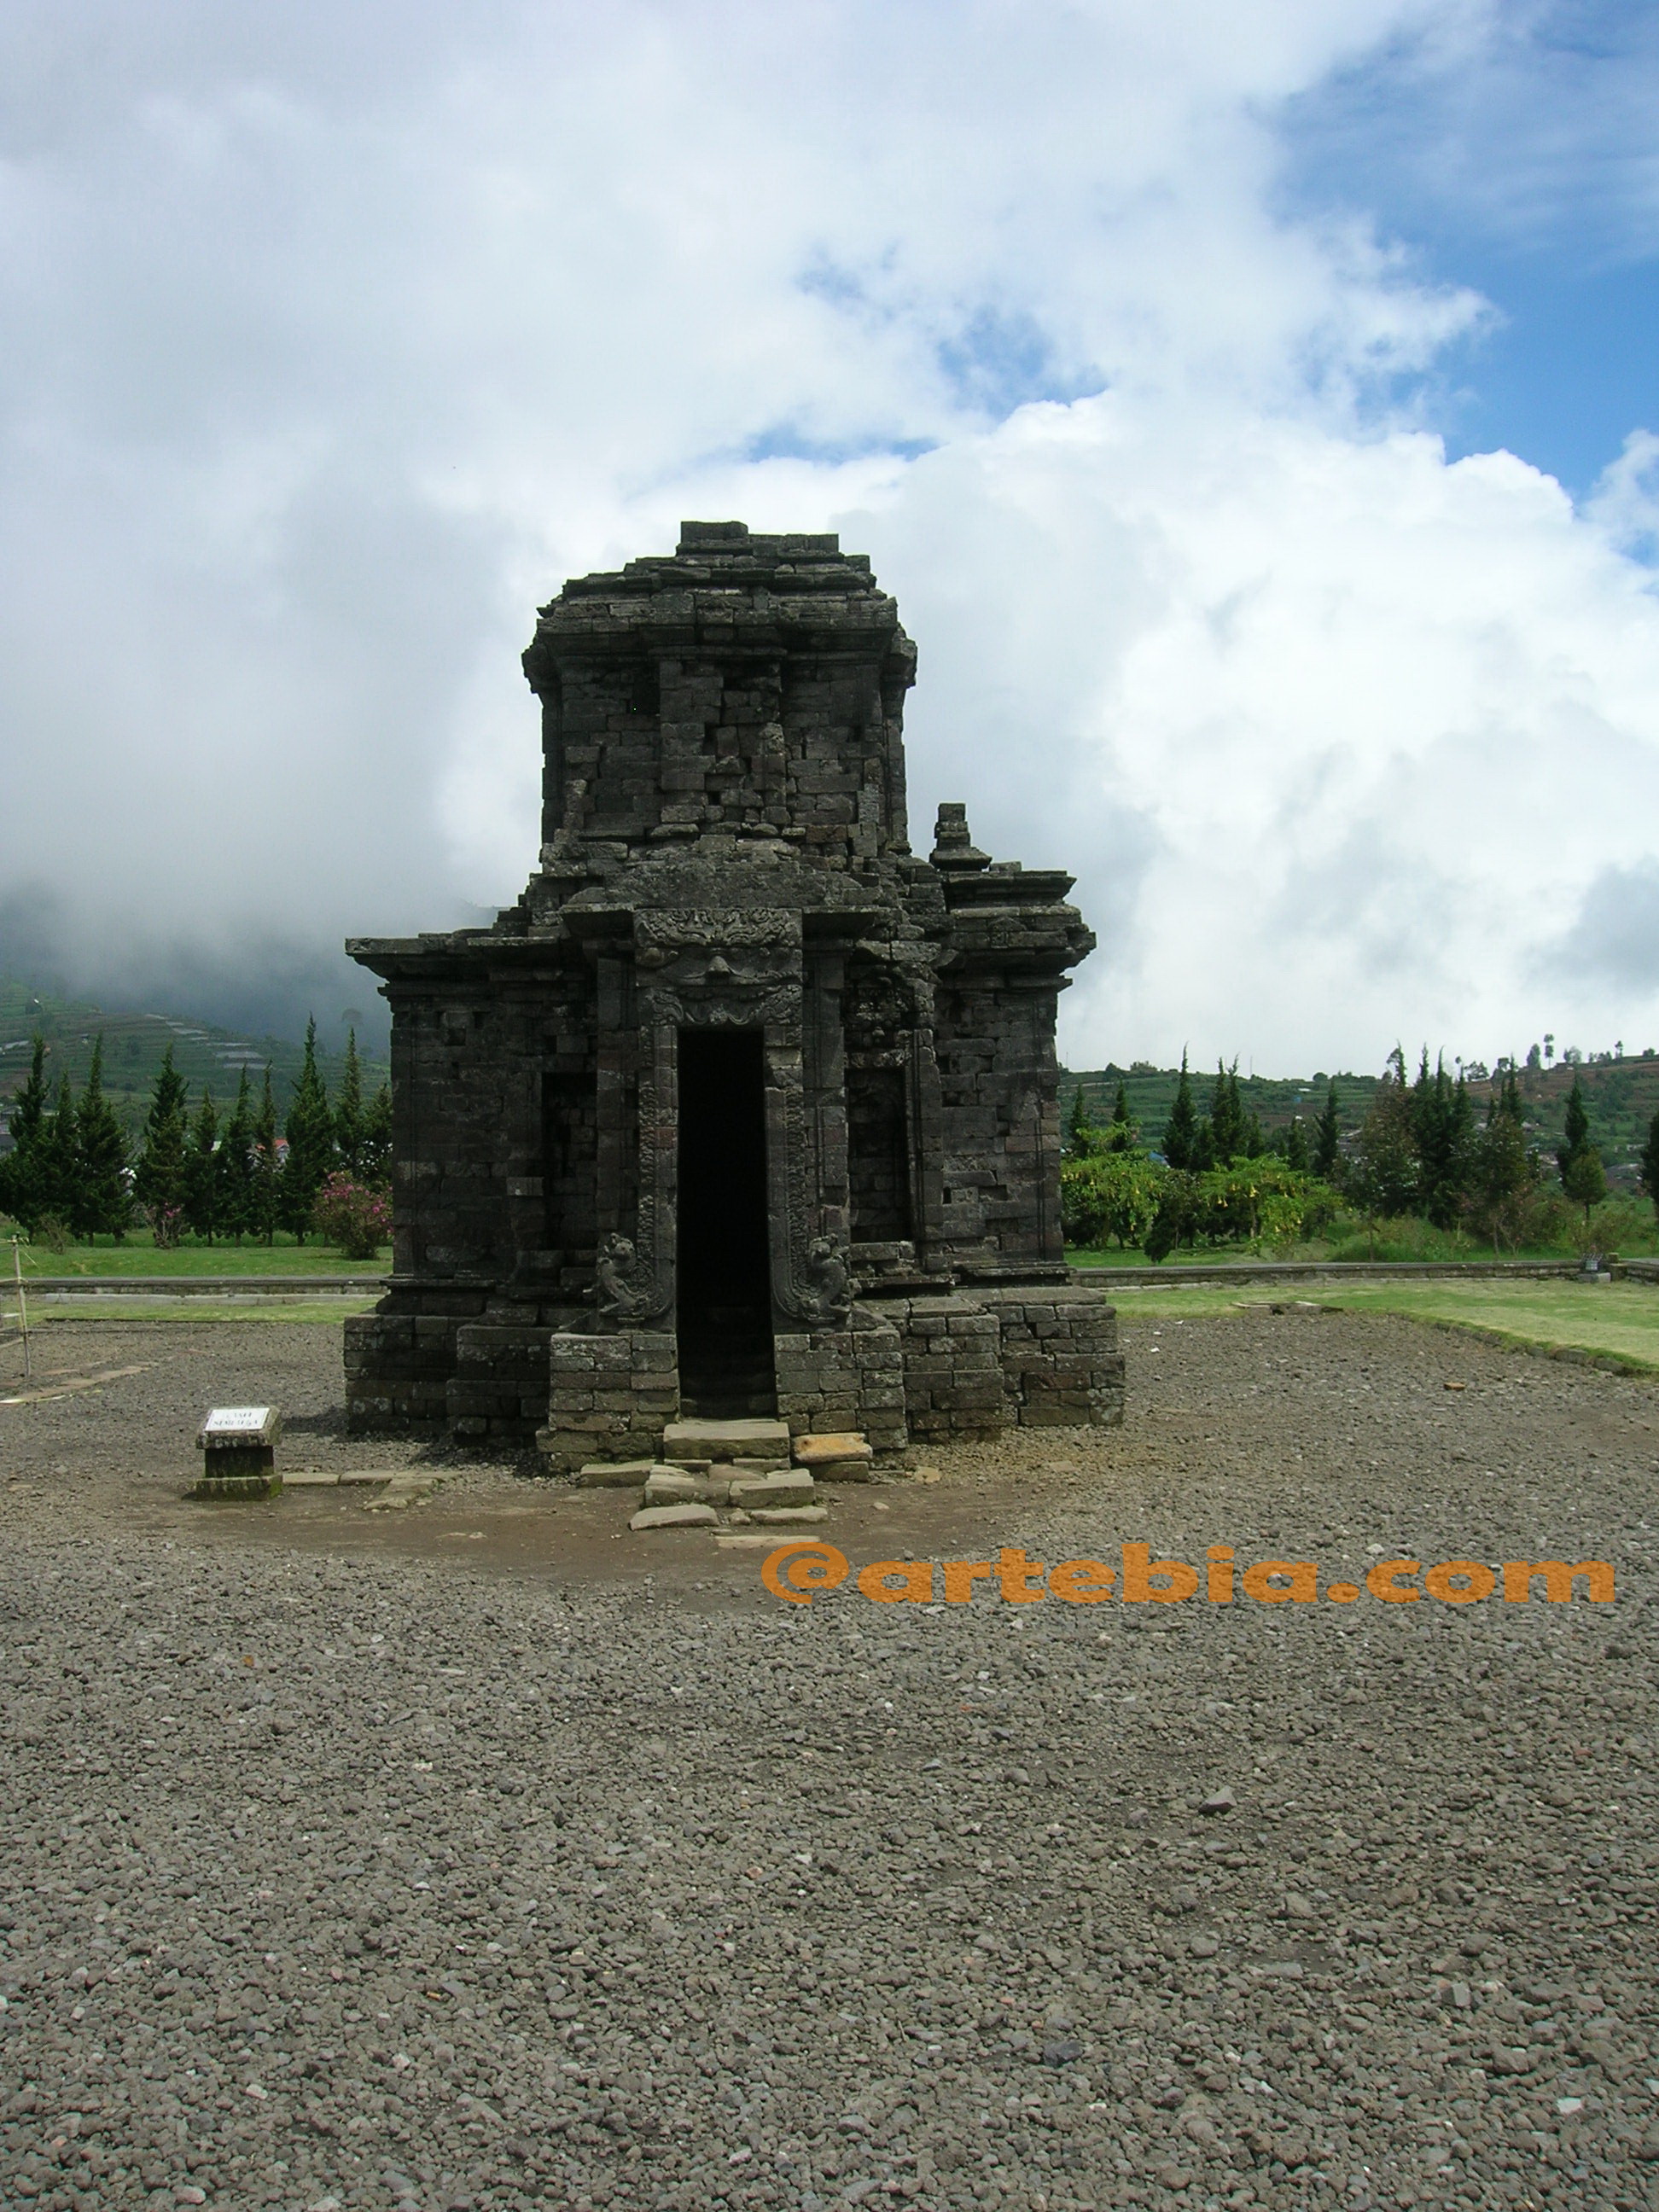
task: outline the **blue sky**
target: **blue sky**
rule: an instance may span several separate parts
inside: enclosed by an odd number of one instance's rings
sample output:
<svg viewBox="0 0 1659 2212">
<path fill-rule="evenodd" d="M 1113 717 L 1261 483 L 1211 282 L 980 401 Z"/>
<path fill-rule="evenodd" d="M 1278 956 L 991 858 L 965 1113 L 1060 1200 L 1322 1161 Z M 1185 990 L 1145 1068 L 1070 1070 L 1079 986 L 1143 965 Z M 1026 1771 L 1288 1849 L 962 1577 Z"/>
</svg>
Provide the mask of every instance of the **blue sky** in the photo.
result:
<svg viewBox="0 0 1659 2212">
<path fill-rule="evenodd" d="M 915 842 L 940 800 L 965 800 L 978 842 L 1002 856 L 1069 866 L 1102 948 L 1063 1001 L 1062 1048 L 1073 1063 L 1236 1053 L 1261 1070 L 1378 1065 L 1398 1036 L 1471 1055 L 1659 1036 L 1659 9 L 1437 0 L 372 0 L 254 13 L 204 0 L 10 0 L 0 33 L 0 958 L 45 943 L 67 981 L 259 1021 L 357 1002 L 343 937 L 453 924 L 513 899 L 536 858 L 538 726 L 518 663 L 535 609 L 567 577 L 670 546 L 684 515 L 839 532 L 896 595 L 921 658 L 907 721 Z"/>
<path fill-rule="evenodd" d="M 1550 5 L 1492 10 L 1490 40 L 1478 53 L 1429 35 L 1403 35 L 1286 104 L 1285 205 L 1301 215 L 1346 207 L 1407 249 L 1425 276 L 1480 291 L 1493 315 L 1438 362 L 1419 399 L 1454 456 L 1504 447 L 1547 471 L 1582 497 L 1637 427 L 1659 427 L 1659 9 L 1637 0 L 1619 4 Z"/>
</svg>

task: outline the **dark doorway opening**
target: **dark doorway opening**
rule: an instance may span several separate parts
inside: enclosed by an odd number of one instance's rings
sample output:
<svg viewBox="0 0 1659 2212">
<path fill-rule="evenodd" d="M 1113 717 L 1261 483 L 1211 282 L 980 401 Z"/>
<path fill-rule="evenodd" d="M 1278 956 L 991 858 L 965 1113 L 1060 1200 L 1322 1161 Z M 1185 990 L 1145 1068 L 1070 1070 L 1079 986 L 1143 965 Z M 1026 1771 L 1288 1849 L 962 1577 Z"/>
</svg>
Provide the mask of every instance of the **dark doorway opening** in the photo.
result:
<svg viewBox="0 0 1659 2212">
<path fill-rule="evenodd" d="M 774 1416 L 776 1406 L 771 1321 L 762 1035 L 758 1030 L 686 1030 L 678 1036 L 678 1335 L 682 1402 L 685 1412 L 703 1418 Z"/>
<path fill-rule="evenodd" d="M 898 1066 L 848 1066 L 846 1077 L 852 1237 L 854 1243 L 882 1243 L 908 1239 L 912 1236 L 908 1138 L 904 1071 Z"/>
</svg>

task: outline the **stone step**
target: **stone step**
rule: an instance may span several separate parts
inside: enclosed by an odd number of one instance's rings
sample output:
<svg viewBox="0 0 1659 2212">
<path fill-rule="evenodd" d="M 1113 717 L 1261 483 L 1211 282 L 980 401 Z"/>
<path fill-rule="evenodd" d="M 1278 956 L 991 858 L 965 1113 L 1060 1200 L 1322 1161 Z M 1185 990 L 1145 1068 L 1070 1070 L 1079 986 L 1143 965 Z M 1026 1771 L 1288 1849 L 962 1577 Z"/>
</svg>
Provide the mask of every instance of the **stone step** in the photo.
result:
<svg viewBox="0 0 1659 2212">
<path fill-rule="evenodd" d="M 624 1462 L 590 1462 L 580 1467 L 574 1479 L 580 1486 L 632 1488 L 646 1484 L 661 1464 L 656 1461 L 641 1459 Z"/>
<path fill-rule="evenodd" d="M 805 1506 L 815 1503 L 816 1491 L 811 1476 L 804 1470 L 783 1468 L 763 1470 L 752 1462 L 739 1465 L 728 1463 L 695 1472 L 660 1464 L 652 1467 L 644 1485 L 644 1503 L 647 1507 L 681 1502 L 702 1502 L 723 1506 Z"/>
<path fill-rule="evenodd" d="M 746 1477 L 738 1474 L 727 1486 L 730 1504 L 753 1511 L 758 1508 L 809 1507 L 816 1503 L 816 1486 L 810 1472 L 798 1469 Z"/>
<path fill-rule="evenodd" d="M 824 1482 L 869 1481 L 873 1476 L 873 1451 L 866 1437 L 858 1431 L 801 1435 L 793 1439 L 793 1455 L 797 1467 Z"/>
<path fill-rule="evenodd" d="M 725 1420 L 689 1419 L 669 1424 L 664 1430 L 662 1457 L 666 1461 L 703 1460 L 713 1462 L 776 1458 L 787 1462 L 791 1442 L 787 1422 L 775 1419 L 750 1418 Z"/>
<path fill-rule="evenodd" d="M 642 1508 L 631 1517 L 629 1526 L 632 1531 L 647 1532 L 690 1527 L 718 1527 L 718 1516 L 711 1505 L 697 1503 L 680 1503 L 655 1507 Z"/>
<path fill-rule="evenodd" d="M 441 1484 L 441 1478 L 433 1475 L 395 1479 L 378 1495 L 368 1502 L 365 1510 L 371 1511 L 398 1510 L 424 1503 Z"/>
<path fill-rule="evenodd" d="M 793 1439 L 793 1455 L 798 1467 L 815 1468 L 822 1466 L 859 1461 L 869 1462 L 873 1458 L 872 1449 L 865 1436 L 858 1431 L 801 1435 Z"/>
</svg>

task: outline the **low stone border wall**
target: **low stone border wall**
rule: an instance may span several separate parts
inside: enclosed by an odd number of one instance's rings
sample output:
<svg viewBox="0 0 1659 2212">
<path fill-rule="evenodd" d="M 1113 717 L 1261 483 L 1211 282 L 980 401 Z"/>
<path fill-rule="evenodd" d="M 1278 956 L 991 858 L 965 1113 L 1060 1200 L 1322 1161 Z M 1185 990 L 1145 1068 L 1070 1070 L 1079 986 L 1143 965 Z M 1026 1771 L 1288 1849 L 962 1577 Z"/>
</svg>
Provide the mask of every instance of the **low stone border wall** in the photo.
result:
<svg viewBox="0 0 1659 2212">
<path fill-rule="evenodd" d="M 1070 1267 L 1073 1283 L 1097 1289 L 1177 1286 L 1184 1283 L 1288 1282 L 1320 1279 L 1528 1279 L 1558 1280 L 1576 1278 L 1581 1271 L 1577 1261 L 1222 1261 L 1123 1267 Z M 1659 1283 L 1659 1259 L 1635 1259 L 1611 1263 L 1613 1278 Z"/>
</svg>

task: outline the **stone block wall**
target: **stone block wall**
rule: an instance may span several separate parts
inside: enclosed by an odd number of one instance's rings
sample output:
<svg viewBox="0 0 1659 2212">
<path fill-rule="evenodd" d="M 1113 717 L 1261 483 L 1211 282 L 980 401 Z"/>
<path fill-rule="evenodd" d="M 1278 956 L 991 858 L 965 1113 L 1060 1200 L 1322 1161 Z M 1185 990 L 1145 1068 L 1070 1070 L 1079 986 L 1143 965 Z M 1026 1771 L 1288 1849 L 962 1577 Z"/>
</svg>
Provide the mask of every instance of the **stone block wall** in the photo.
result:
<svg viewBox="0 0 1659 2212">
<path fill-rule="evenodd" d="M 1125 1382 L 1124 1358 L 1118 1350 L 1115 1309 L 1099 1292 L 1085 1288 L 988 1288 L 981 1295 L 999 1324 L 1000 1361 L 1009 1419 L 1021 1425 L 1120 1425 L 1123 1417 Z"/>
<path fill-rule="evenodd" d="M 914 1437 L 940 1440 L 954 1436 L 996 1434 L 1006 1423 L 1005 1386 L 1000 1356 L 998 1321 L 980 1299 L 956 1294 L 893 1302 L 902 1307 L 904 1396 L 908 1424 Z"/>
<path fill-rule="evenodd" d="M 896 1328 L 856 1310 L 849 1328 L 779 1335 L 774 1338 L 778 1412 L 795 1434 L 853 1431 L 863 1433 L 878 1453 L 902 1451 L 908 1441 L 903 1351 Z"/>
<path fill-rule="evenodd" d="M 441 1433 L 448 1425 L 447 1382 L 457 1364 L 457 1337 L 471 1316 L 465 1312 L 392 1309 L 346 1317 L 343 1351 L 349 1430 L 355 1433 L 388 1429 Z"/>
<path fill-rule="evenodd" d="M 589 1460 L 649 1458 L 659 1450 L 664 1426 L 679 1415 L 680 1405 L 676 1340 L 671 1333 L 634 1331 L 603 1335 L 553 1332 L 548 1342 L 547 1425 L 535 1439 L 550 1473 L 567 1473 Z"/>
<path fill-rule="evenodd" d="M 549 1343 L 553 1333 L 550 1327 L 494 1319 L 460 1326 L 455 1338 L 456 1368 L 444 1389 L 448 1432 L 459 1442 L 529 1442 L 547 1418 L 549 1401 Z"/>
</svg>

